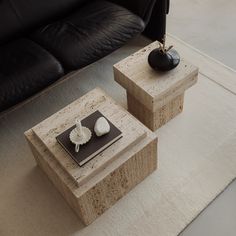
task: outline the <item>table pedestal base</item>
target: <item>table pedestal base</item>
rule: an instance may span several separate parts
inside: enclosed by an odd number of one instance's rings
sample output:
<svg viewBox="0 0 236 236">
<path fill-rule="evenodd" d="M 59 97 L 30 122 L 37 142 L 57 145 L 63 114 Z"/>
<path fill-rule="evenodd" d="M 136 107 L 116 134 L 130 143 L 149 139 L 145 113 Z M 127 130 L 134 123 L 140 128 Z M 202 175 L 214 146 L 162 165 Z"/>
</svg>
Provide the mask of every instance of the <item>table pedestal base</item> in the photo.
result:
<svg viewBox="0 0 236 236">
<path fill-rule="evenodd" d="M 184 95 L 184 93 L 177 96 L 165 105 L 163 107 L 159 108 L 154 112 L 153 112 L 147 108 L 138 100 L 128 92 L 127 93 L 127 94 L 128 111 L 132 114 L 137 118 L 150 129 L 154 131 L 165 124 L 166 123 L 177 115 L 183 111 Z"/>
<path fill-rule="evenodd" d="M 96 182 L 92 179 L 87 183 L 79 187 L 75 186 L 70 178 L 48 151 L 34 136 L 32 131 L 26 132 L 26 137 L 38 166 L 42 169 L 58 190 L 63 196 L 71 207 L 83 222 L 86 226 L 91 223 L 113 205 L 133 188 L 155 170 L 157 169 L 157 138 L 154 139 L 149 137 L 145 138 L 143 142 L 140 143 L 124 154 L 126 161 L 120 165 L 118 165 L 114 168 L 115 163 L 107 167 L 108 174 L 100 173 L 95 177 Z"/>
</svg>

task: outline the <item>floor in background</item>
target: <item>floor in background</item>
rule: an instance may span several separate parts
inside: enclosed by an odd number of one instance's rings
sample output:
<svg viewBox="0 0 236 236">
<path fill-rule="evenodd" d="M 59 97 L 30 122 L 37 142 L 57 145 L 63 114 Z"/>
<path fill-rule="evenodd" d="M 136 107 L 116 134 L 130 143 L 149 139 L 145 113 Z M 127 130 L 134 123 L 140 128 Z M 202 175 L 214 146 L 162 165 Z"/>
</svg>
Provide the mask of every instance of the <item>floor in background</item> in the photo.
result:
<svg viewBox="0 0 236 236">
<path fill-rule="evenodd" d="M 236 69 L 236 61 L 235 57 L 236 53 L 236 29 L 235 25 L 236 19 L 236 0 L 190 0 L 172 0 L 171 3 L 170 14 L 168 17 L 168 31 L 179 38 L 212 57 L 222 62 L 228 66 Z"/>
<path fill-rule="evenodd" d="M 168 31 L 196 48 L 227 65 L 235 69 L 236 69 L 236 61 L 235 57 L 236 53 L 236 29 L 234 25 L 236 21 L 236 16 L 235 12 L 236 8 L 236 0 L 191 0 L 175 0 L 171 2 L 170 14 L 168 17 Z M 231 236 L 235 236 L 236 228 L 235 222 L 236 216 L 236 181 L 234 181 L 206 210 L 180 235 L 185 236 L 197 236 L 201 235 L 216 236 L 220 236 L 224 235 Z"/>
</svg>

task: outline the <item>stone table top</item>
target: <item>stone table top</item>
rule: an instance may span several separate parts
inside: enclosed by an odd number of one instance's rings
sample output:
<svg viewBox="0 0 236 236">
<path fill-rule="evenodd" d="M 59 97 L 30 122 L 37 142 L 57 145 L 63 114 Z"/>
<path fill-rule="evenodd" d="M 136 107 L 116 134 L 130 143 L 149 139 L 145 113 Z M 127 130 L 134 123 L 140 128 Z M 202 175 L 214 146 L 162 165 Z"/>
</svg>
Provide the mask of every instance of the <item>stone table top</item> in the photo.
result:
<svg viewBox="0 0 236 236">
<path fill-rule="evenodd" d="M 187 61 L 182 57 L 180 63 L 175 69 L 167 72 L 159 72 L 152 69 L 149 65 L 147 59 L 150 52 L 154 49 L 158 47 L 158 42 L 154 42 L 119 62 L 114 65 L 114 70 L 115 80 L 131 94 L 135 97 L 139 99 L 143 104 L 151 110 L 155 110 L 163 105 L 175 97 L 182 93 L 191 86 L 196 83 L 197 79 L 196 78 L 198 74 L 198 68 Z"/>
</svg>

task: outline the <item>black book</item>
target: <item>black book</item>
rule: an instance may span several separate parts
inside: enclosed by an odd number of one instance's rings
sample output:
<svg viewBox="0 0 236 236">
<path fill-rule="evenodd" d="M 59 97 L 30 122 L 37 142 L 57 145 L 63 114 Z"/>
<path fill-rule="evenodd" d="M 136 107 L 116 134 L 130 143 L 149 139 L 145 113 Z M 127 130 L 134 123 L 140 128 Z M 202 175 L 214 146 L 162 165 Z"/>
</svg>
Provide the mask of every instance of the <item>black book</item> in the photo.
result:
<svg viewBox="0 0 236 236">
<path fill-rule="evenodd" d="M 60 144 L 69 154 L 79 166 L 83 165 L 100 153 L 118 140 L 122 137 L 122 132 L 105 117 L 101 112 L 97 111 L 96 111 L 90 115 L 82 120 L 81 123 L 84 126 L 90 129 L 92 133 L 92 136 L 88 143 L 85 144 L 80 146 L 80 148 L 79 153 L 75 152 L 75 145 L 70 141 L 69 136 L 70 132 L 76 127 L 75 125 L 65 131 L 56 137 L 57 140 Z M 103 117 L 107 120 L 110 125 L 110 131 L 109 133 L 99 137 L 97 137 L 94 131 L 94 126 L 96 121 L 99 117 Z"/>
</svg>

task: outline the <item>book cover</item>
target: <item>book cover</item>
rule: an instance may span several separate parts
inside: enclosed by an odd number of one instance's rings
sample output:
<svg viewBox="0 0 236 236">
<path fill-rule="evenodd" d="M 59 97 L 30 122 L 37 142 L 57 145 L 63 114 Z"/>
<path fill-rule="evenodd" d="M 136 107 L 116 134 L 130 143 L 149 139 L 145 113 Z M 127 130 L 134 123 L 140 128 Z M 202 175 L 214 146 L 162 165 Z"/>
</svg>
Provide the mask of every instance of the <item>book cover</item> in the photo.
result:
<svg viewBox="0 0 236 236">
<path fill-rule="evenodd" d="M 78 153 L 75 152 L 75 145 L 70 141 L 69 136 L 70 132 L 76 127 L 75 125 L 65 131 L 56 137 L 57 140 L 60 144 L 69 154 L 79 166 L 83 165 L 114 143 L 122 137 L 122 132 L 104 116 L 101 112 L 97 110 L 93 113 L 81 121 L 82 125 L 90 129 L 92 133 L 92 136 L 89 142 L 85 144 L 80 146 L 80 149 Z M 108 122 L 110 125 L 110 132 L 100 137 L 97 137 L 94 131 L 94 127 L 96 120 L 100 117 L 105 117 Z"/>
</svg>

